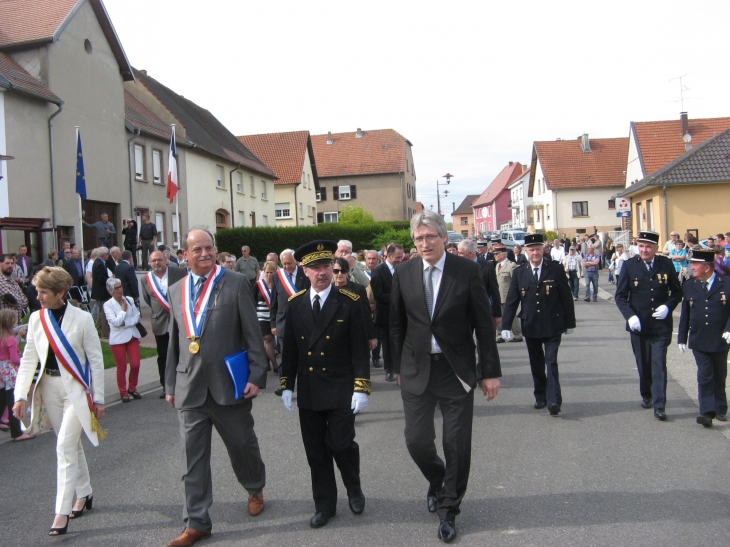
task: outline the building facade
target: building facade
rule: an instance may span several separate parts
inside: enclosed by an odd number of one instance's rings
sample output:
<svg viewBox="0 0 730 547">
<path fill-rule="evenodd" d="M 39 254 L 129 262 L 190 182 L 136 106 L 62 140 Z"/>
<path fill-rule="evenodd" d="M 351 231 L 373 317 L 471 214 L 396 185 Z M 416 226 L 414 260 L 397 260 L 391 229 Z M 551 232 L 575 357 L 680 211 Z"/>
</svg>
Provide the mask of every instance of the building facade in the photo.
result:
<svg viewBox="0 0 730 547">
<path fill-rule="evenodd" d="M 480 196 L 476 194 L 474 195 L 468 195 L 462 202 L 452 213 L 453 230 L 465 237 L 478 236 L 474 221 L 474 212 L 472 208 L 472 203 Z"/>
<path fill-rule="evenodd" d="M 475 222 L 477 230 L 480 234 L 484 232 L 493 232 L 511 228 L 512 220 L 512 213 L 510 207 L 510 193 L 508 189 L 509 185 L 522 175 L 527 168 L 520 163 L 510 161 L 477 199 L 472 204 Z"/>
</svg>

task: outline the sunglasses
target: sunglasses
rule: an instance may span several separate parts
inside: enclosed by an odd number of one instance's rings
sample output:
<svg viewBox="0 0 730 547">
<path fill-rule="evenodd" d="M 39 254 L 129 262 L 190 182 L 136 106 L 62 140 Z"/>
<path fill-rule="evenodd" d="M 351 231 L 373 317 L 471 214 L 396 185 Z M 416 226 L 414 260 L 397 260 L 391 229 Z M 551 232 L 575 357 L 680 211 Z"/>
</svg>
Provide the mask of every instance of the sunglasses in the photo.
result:
<svg viewBox="0 0 730 547">
<path fill-rule="evenodd" d="M 333 269 L 333 274 L 337 274 L 346 273 L 344 274 L 348 273 L 349 270 L 335 269 Z"/>
</svg>

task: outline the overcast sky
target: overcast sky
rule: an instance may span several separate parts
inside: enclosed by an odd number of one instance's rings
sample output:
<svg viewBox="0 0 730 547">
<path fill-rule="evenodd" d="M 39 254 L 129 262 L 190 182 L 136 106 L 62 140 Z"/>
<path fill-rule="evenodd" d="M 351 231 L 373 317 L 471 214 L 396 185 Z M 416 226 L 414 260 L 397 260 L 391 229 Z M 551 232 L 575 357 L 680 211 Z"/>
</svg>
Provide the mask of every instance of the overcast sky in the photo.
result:
<svg viewBox="0 0 730 547">
<path fill-rule="evenodd" d="M 575 1 L 439 1 L 369 0 L 365 2 L 311 0 L 307 1 L 191 0 L 105 0 L 105 4 L 132 65 L 210 111 L 235 135 L 304 130 L 314 134 L 392 128 L 412 141 L 419 201 L 436 209 L 436 183 L 447 171 L 454 175 L 443 208 L 448 213 L 469 194 L 480 194 L 510 160 L 529 164 L 533 140 L 572 139 L 583 133 L 598 138 L 629 136 L 629 122 L 678 118 L 681 108 L 679 76 L 684 75 L 685 103 L 690 118 L 729 116 L 728 26 L 730 1 L 642 0 L 601 2 Z"/>
</svg>

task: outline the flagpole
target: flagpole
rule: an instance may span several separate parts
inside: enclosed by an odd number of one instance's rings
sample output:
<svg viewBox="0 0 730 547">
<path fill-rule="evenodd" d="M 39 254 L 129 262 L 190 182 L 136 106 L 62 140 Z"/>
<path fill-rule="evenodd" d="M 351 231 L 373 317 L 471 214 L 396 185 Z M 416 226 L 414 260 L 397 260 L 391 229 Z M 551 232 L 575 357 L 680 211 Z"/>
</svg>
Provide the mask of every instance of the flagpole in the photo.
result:
<svg viewBox="0 0 730 547">
<path fill-rule="evenodd" d="M 178 190 L 175 195 L 175 216 L 177 220 L 178 224 L 178 243 L 180 247 L 182 237 L 181 230 L 181 224 L 179 216 L 178 199 L 179 187 L 178 185 Z M 172 130 L 172 139 L 175 140 L 175 124 L 171 124 Z M 177 161 L 175 166 L 177 173 L 176 172 L 178 184 L 179 186 L 179 171 L 177 168 Z"/>
<path fill-rule="evenodd" d="M 80 194 L 76 194 L 78 195 L 79 213 L 80 225 L 78 241 L 79 241 L 79 246 L 81 253 L 81 258 L 84 269 L 86 265 L 85 260 L 85 256 L 83 246 L 83 234 L 82 199 Z M 76 142 L 78 148 L 80 126 L 75 126 Z"/>
</svg>

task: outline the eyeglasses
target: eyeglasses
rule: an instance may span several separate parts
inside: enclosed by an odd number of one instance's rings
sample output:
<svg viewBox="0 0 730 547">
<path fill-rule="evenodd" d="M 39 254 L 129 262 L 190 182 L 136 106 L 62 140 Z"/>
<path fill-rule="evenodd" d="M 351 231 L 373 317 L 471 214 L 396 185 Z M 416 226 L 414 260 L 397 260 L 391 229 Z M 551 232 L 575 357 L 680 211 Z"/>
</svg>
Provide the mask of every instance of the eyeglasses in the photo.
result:
<svg viewBox="0 0 730 547">
<path fill-rule="evenodd" d="M 333 269 L 333 274 L 339 274 L 344 273 L 344 274 L 348 273 L 349 270 L 335 269 Z"/>
<path fill-rule="evenodd" d="M 425 243 L 431 244 L 435 242 L 439 237 L 438 235 L 429 234 L 429 235 L 417 237 L 413 239 L 414 243 L 421 245 Z"/>
</svg>

